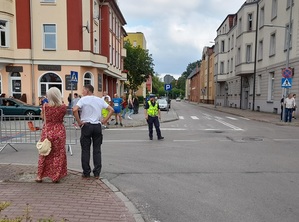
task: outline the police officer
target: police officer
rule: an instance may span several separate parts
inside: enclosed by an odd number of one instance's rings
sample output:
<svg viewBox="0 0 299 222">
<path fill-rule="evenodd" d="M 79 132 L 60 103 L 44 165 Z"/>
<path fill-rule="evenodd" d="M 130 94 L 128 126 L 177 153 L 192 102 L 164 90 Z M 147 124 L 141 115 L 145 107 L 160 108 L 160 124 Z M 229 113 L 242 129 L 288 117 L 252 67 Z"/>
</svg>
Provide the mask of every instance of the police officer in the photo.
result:
<svg viewBox="0 0 299 222">
<path fill-rule="evenodd" d="M 150 98 L 145 105 L 144 109 L 145 109 L 144 113 L 145 115 L 145 119 L 147 120 L 149 131 L 149 139 L 152 140 L 153 138 L 153 124 L 155 127 L 156 131 L 158 139 L 158 140 L 162 140 L 165 138 L 161 136 L 161 135 L 159 119 L 161 119 L 160 111 L 158 103 L 155 100 L 155 96 L 154 94 L 150 94 Z"/>
</svg>

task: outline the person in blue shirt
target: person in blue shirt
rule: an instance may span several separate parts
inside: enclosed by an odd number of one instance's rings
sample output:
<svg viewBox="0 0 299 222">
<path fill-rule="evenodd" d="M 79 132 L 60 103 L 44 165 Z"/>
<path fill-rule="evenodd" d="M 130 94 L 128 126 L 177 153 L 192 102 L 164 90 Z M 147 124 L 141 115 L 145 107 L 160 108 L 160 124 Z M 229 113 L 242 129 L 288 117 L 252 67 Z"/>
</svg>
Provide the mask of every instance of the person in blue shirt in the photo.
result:
<svg viewBox="0 0 299 222">
<path fill-rule="evenodd" d="M 122 122 L 121 109 L 122 105 L 121 105 L 123 101 L 122 98 L 118 97 L 118 95 L 116 94 L 114 94 L 114 98 L 112 99 L 113 105 L 115 116 L 115 121 L 116 121 L 115 125 L 118 125 L 118 119 L 120 123 L 120 126 L 123 126 Z"/>
</svg>

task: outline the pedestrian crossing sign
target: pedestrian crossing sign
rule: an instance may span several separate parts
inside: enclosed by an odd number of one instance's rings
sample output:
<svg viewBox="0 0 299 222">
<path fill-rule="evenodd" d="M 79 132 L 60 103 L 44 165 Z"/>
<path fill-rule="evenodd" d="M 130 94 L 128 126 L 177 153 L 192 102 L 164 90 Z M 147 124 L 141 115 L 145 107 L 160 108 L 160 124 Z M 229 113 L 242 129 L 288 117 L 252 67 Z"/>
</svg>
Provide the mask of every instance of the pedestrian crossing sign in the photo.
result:
<svg viewBox="0 0 299 222">
<path fill-rule="evenodd" d="M 292 78 L 282 78 L 281 83 L 281 87 L 284 88 L 291 88 L 292 86 Z"/>
<path fill-rule="evenodd" d="M 74 71 L 71 71 L 71 82 L 73 83 L 77 83 L 78 81 L 78 72 Z"/>
</svg>

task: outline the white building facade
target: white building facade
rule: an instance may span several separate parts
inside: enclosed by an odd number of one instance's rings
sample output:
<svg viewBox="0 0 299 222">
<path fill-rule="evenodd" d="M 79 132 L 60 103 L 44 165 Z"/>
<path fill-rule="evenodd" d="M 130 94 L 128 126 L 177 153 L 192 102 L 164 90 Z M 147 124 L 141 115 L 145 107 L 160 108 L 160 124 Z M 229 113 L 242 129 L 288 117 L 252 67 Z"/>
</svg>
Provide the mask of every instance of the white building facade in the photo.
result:
<svg viewBox="0 0 299 222">
<path fill-rule="evenodd" d="M 273 0 L 251 0 L 244 3 L 236 14 L 228 15 L 217 31 L 217 36 L 215 40 L 215 79 L 217 86 L 216 104 L 244 109 L 250 109 L 259 111 L 280 113 L 280 101 L 283 95 L 287 93 L 298 93 L 299 80 L 297 72 L 299 68 L 298 28 L 299 26 L 299 2 L 288 0 L 283 1 Z M 292 86 L 290 89 L 282 88 L 282 72 L 287 66 L 293 73 L 291 78 Z M 288 50 L 288 43 L 290 46 Z"/>
</svg>

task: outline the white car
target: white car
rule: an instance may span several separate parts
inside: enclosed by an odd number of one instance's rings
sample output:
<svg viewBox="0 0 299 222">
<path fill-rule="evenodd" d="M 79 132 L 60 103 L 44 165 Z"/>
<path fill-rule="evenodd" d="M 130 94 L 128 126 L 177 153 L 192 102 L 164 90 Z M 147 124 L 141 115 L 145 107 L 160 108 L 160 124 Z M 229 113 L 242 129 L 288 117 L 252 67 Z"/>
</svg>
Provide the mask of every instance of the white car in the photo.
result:
<svg viewBox="0 0 299 222">
<path fill-rule="evenodd" d="M 177 102 L 180 102 L 181 100 L 180 96 L 179 98 L 178 96 L 176 99 Z"/>
<path fill-rule="evenodd" d="M 166 99 L 158 99 L 157 101 L 159 105 L 160 110 L 164 110 L 168 111 L 170 107 L 170 106 L 167 101 Z"/>
</svg>

